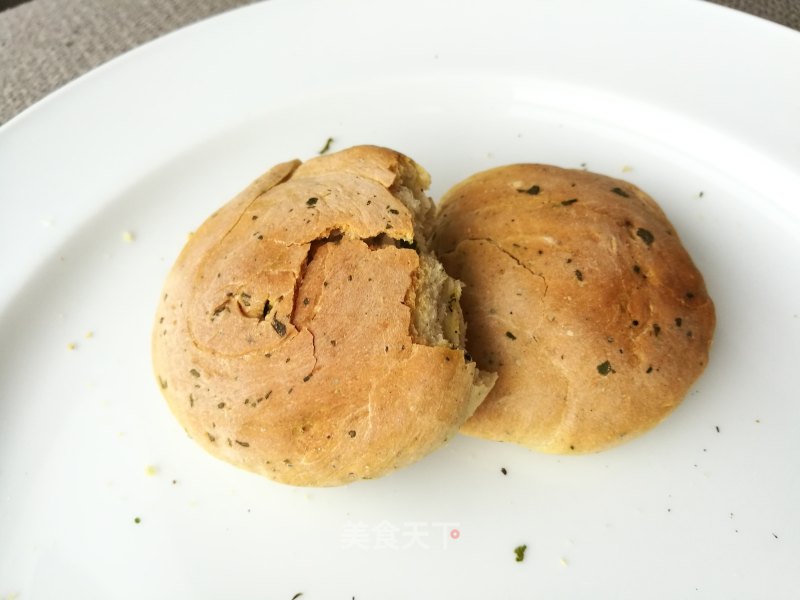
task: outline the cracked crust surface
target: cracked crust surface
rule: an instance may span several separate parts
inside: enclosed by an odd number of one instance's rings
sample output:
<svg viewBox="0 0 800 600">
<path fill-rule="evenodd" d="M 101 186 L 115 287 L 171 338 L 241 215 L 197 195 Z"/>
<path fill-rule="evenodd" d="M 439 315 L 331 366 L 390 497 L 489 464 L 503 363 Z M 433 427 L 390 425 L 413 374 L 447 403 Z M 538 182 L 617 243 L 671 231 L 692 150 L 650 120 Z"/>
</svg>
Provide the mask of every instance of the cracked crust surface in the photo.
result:
<svg viewBox="0 0 800 600">
<path fill-rule="evenodd" d="M 715 324 L 715 311 L 702 278 L 662 210 L 648 195 L 629 183 L 596 174 L 543 165 L 521 164 L 481 172 L 450 189 L 440 204 L 433 245 L 449 274 L 464 282 L 462 306 L 469 329 L 467 347 L 481 369 L 498 372 L 498 381 L 486 400 L 462 428 L 462 433 L 496 440 L 516 442 L 536 450 L 554 453 L 580 453 L 605 449 L 640 434 L 661 421 L 682 399 L 705 367 Z"/>
<path fill-rule="evenodd" d="M 152 339 L 154 367 L 169 406 L 191 437 L 214 456 L 279 481 L 297 485 L 335 485 L 379 476 L 425 456 L 455 434 L 485 396 L 494 379 L 466 360 L 458 339 L 446 339 L 434 326 L 438 321 L 416 316 L 429 302 L 428 285 L 450 289 L 420 266 L 434 259 L 419 248 L 427 243 L 421 234 L 435 210 L 424 193 L 429 176 L 407 157 L 387 149 L 361 146 L 301 163 L 294 161 L 275 166 L 207 220 L 190 239 L 167 278 Z"/>
</svg>

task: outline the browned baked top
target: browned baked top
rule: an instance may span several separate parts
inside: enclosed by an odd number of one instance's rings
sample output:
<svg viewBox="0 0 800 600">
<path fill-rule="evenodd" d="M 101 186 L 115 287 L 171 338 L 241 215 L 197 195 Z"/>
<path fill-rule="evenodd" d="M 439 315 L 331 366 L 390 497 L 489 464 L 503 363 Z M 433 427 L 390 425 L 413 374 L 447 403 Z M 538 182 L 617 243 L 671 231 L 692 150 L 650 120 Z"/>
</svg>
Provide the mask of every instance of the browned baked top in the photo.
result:
<svg viewBox="0 0 800 600">
<path fill-rule="evenodd" d="M 496 168 L 473 176 L 448 191 L 440 205 L 433 244 L 449 274 L 465 282 L 462 305 L 469 328 L 467 347 L 481 369 L 498 371 L 497 385 L 461 431 L 470 435 L 519 443 L 544 452 L 586 452 L 607 448 L 645 431 L 663 419 L 680 402 L 706 365 L 716 317 L 702 277 L 661 209 L 648 195 L 630 183 L 588 172 L 534 164 L 522 164 Z"/>
</svg>

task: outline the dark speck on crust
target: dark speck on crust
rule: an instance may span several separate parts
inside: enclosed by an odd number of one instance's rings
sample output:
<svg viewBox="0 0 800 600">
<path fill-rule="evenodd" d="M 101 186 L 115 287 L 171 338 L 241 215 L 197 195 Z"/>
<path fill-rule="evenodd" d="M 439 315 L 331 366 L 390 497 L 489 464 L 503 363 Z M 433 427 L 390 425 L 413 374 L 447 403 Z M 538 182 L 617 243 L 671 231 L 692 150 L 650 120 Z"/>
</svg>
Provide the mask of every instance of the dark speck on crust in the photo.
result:
<svg viewBox="0 0 800 600">
<path fill-rule="evenodd" d="M 614 372 L 613 368 L 608 360 L 607 360 L 600 364 L 596 367 L 599 374 L 606 376 L 609 374 Z"/>
<path fill-rule="evenodd" d="M 526 189 L 518 189 L 517 191 L 521 193 L 525 193 L 531 195 L 537 195 L 539 194 L 541 189 L 540 186 L 536 185 L 532 185 L 530 188 Z"/>
<path fill-rule="evenodd" d="M 653 243 L 655 239 L 653 235 L 649 230 L 642 228 L 637 228 L 636 235 L 645 242 L 646 245 L 649 246 Z"/>
<path fill-rule="evenodd" d="M 611 189 L 612 192 L 620 196 L 625 197 L 629 197 L 629 194 L 624 190 L 618 187 L 615 187 Z"/>
<path fill-rule="evenodd" d="M 286 325 L 280 321 L 274 316 L 271 324 L 273 328 L 279 336 L 284 337 L 286 334 Z"/>
</svg>

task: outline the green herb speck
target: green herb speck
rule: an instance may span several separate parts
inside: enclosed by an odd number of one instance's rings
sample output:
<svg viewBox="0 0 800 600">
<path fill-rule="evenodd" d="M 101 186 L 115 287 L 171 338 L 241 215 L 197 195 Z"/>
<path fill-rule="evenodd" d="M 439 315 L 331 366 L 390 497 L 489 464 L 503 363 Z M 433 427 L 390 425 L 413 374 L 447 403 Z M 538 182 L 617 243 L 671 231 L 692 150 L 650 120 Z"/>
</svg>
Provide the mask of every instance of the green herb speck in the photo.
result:
<svg viewBox="0 0 800 600">
<path fill-rule="evenodd" d="M 505 333 L 506 337 L 507 337 L 512 340 L 516 340 L 517 339 L 515 335 L 512 332 L 508 331 Z"/>
<path fill-rule="evenodd" d="M 277 319 L 278 318 L 273 317 L 272 324 L 271 322 L 272 327 L 280 337 L 284 337 L 286 334 L 286 325 Z"/>
<path fill-rule="evenodd" d="M 597 370 L 600 375 L 606 376 L 610 373 L 613 372 L 613 368 L 608 360 L 607 360 L 597 366 Z"/>
<path fill-rule="evenodd" d="M 654 236 L 650 231 L 643 228 L 637 228 L 636 235 L 640 238 L 649 246 L 654 242 Z"/>
<path fill-rule="evenodd" d="M 612 192 L 620 196 L 625 197 L 629 197 L 629 194 L 624 190 L 618 187 L 616 187 L 611 189 Z"/>
<path fill-rule="evenodd" d="M 521 193 L 525 193 L 531 195 L 537 195 L 540 193 L 541 189 L 539 185 L 532 185 L 530 188 L 526 189 L 518 189 L 517 191 Z"/>
<path fill-rule="evenodd" d="M 515 557 L 515 562 L 523 562 L 524 558 L 527 547 L 527 545 L 520 545 L 514 549 Z"/>
<path fill-rule="evenodd" d="M 322 155 L 328 152 L 334 140 L 332 137 L 328 137 L 323 147 L 319 150 L 318 154 Z"/>
</svg>

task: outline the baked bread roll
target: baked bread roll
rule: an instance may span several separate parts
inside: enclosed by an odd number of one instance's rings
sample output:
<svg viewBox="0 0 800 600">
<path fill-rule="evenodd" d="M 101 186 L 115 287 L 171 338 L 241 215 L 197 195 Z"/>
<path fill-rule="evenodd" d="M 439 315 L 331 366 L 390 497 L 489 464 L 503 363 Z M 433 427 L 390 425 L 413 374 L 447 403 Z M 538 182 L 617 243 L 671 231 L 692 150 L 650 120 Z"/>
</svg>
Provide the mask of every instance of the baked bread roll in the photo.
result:
<svg viewBox="0 0 800 600">
<path fill-rule="evenodd" d="M 420 459 L 447 441 L 483 400 L 495 377 L 481 372 L 464 351 L 464 324 L 459 306 L 460 284 L 447 276 L 429 249 L 426 237 L 435 209 L 425 192 L 430 180 L 426 172 L 405 156 L 384 148 L 362 146 L 308 160 L 276 165 L 208 219 L 189 240 L 169 274 L 158 309 L 153 337 L 153 361 L 159 383 L 173 413 L 195 441 L 218 458 L 284 483 L 313 486 L 335 485 L 379 476 Z"/>
<path fill-rule="evenodd" d="M 629 183 L 593 173 L 534 164 L 521 164 L 493 169 L 472 176 L 449 191 L 440 204 L 433 245 L 449 274 L 465 283 L 462 306 L 469 329 L 467 348 L 482 369 L 498 372 L 499 378 L 490 395 L 460 431 L 473 436 L 518 443 L 539 451 L 551 453 L 583 453 L 606 449 L 656 426 L 680 402 L 705 367 L 715 325 L 715 310 L 702 278 L 662 210 L 647 194 Z"/>
</svg>

